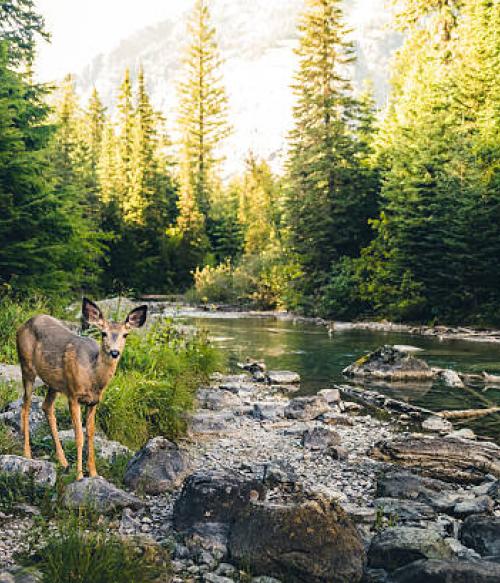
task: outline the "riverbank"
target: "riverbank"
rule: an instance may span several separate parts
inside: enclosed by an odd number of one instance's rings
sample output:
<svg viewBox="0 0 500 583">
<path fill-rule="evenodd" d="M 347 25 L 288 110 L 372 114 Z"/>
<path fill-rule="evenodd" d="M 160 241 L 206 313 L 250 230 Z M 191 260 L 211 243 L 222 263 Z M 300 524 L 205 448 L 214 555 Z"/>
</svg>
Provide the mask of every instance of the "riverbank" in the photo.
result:
<svg viewBox="0 0 500 583">
<path fill-rule="evenodd" d="M 472 433 L 455 432 L 451 424 L 425 426 L 404 412 L 381 419 L 350 398 L 342 387 L 326 389 L 311 397 L 297 397 L 297 374 L 255 371 L 234 375 L 213 375 L 210 384 L 198 390 L 198 409 L 190 416 L 188 437 L 176 445 L 160 437 L 153 439 L 129 462 L 121 491 L 102 480 L 85 479 L 66 488 L 65 503 L 101 508 L 101 514 L 114 513 L 109 529 L 125 538 L 172 550 L 172 583 L 289 583 L 307 580 L 312 583 L 343 582 L 405 582 L 409 572 L 423 573 L 437 564 L 448 580 L 464 570 L 479 583 L 489 583 L 500 578 L 500 565 L 489 559 L 497 550 L 500 527 L 500 448 L 492 443 L 478 441 Z M 0 513 L 0 561 L 5 565 L 13 564 L 14 554 L 25 547 L 36 509 L 31 506 Z M 48 471 L 54 464 L 41 462 Z M 35 463 L 20 458 L 22 464 Z"/>
</svg>

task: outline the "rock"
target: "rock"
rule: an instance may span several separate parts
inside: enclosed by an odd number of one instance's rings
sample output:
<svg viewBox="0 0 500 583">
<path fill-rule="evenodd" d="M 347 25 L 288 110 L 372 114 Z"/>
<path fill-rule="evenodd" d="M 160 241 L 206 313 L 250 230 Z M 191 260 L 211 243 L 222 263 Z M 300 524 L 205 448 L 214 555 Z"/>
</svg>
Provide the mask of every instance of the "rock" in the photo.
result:
<svg viewBox="0 0 500 583">
<path fill-rule="evenodd" d="M 424 430 L 441 433 L 442 432 L 448 432 L 452 430 L 453 426 L 451 422 L 441 417 L 437 416 L 430 416 L 422 422 L 422 427 Z"/>
<path fill-rule="evenodd" d="M 254 383 L 237 381 L 236 382 L 225 382 L 220 384 L 219 387 L 222 390 L 230 392 L 241 397 L 246 397 L 250 395 L 258 389 Z"/>
<path fill-rule="evenodd" d="M 175 528 L 180 531 L 188 531 L 198 523 L 212 522 L 219 523 L 228 523 L 246 508 L 251 500 L 263 498 L 265 489 L 262 483 L 254 479 L 245 479 L 232 472 L 214 471 L 200 471 L 189 476 L 185 482 L 179 497 L 175 502 L 173 517 Z"/>
<path fill-rule="evenodd" d="M 0 364 L 0 383 L 13 383 L 21 385 L 22 383 L 22 376 L 20 366 L 17 364 Z M 43 386 L 43 382 L 38 376 L 34 383 L 34 387 L 38 387 Z M 43 400 L 39 397 L 33 396 L 33 401 L 35 398 Z M 20 400 L 20 401 L 22 405 L 22 400 Z"/>
<path fill-rule="evenodd" d="M 181 450 L 177 445 L 163 437 L 155 437 L 148 442 L 130 461 L 127 466 L 124 477 L 124 483 L 132 489 L 152 495 L 156 495 L 171 491 L 181 485 L 190 468 L 190 461 L 186 453 Z"/>
<path fill-rule="evenodd" d="M 20 456 L 12 455 L 0 455 L 0 472 L 12 474 L 22 474 L 33 479 L 36 484 L 44 486 L 55 486 L 57 474 L 55 464 L 44 460 L 28 459 Z"/>
<path fill-rule="evenodd" d="M 462 428 L 462 429 L 454 431 L 453 431 L 444 437 L 454 439 L 475 440 L 476 436 L 474 432 L 470 429 L 466 428 Z"/>
<path fill-rule="evenodd" d="M 500 555 L 500 517 L 496 516 L 487 516 L 477 515 L 467 517 L 461 527 L 459 537 L 461 542 L 465 545 L 477 551 L 481 556 Z"/>
<path fill-rule="evenodd" d="M 204 522 L 206 523 L 197 522 L 189 531 L 185 531 L 186 535 L 186 543 L 190 548 L 203 549 L 215 554 L 221 558 L 227 555 L 227 544 L 229 532 L 229 525 L 221 522 Z"/>
<path fill-rule="evenodd" d="M 237 366 L 243 370 L 250 372 L 254 376 L 258 373 L 266 373 L 266 367 L 265 363 L 261 361 L 257 361 L 247 358 L 245 363 L 238 363 Z"/>
<path fill-rule="evenodd" d="M 66 488 L 63 499 L 63 503 L 66 508 L 76 510 L 82 508 L 90 509 L 103 514 L 111 513 L 126 508 L 130 508 L 137 510 L 144 507 L 144 502 L 135 496 L 118 488 L 104 479 L 99 477 L 97 478 L 85 478 L 79 481 L 72 483 Z"/>
<path fill-rule="evenodd" d="M 347 412 L 353 412 L 353 413 L 361 411 L 363 407 L 360 403 L 347 401 L 345 401 L 341 404 L 343 405 L 343 410 Z"/>
<path fill-rule="evenodd" d="M 380 477 L 377 482 L 377 496 L 381 497 L 400 498 L 424 501 L 434 498 L 443 492 L 449 492 L 451 486 L 439 480 L 424 477 L 404 471 L 391 471 Z"/>
<path fill-rule="evenodd" d="M 229 551 L 232 561 L 244 568 L 248 566 L 253 573 L 264 573 L 290 583 L 324 583 L 328 581 L 339 583 L 357 583 L 361 579 L 364 560 L 364 548 L 356 528 L 340 507 L 321 500 L 307 500 L 287 505 L 263 503 L 251 504 L 237 517 L 231 528 L 229 540 Z"/>
<path fill-rule="evenodd" d="M 189 423 L 189 432 L 192 436 L 201 435 L 205 435 L 225 433 L 232 430 L 231 424 L 234 422 L 234 415 L 230 412 L 223 411 L 221 412 L 197 412 L 190 416 Z"/>
<path fill-rule="evenodd" d="M 119 456 L 128 456 L 132 455 L 132 451 L 124 445 L 116 441 L 112 441 L 100 435 L 96 435 L 94 439 L 96 450 L 100 457 L 112 463 L 114 463 Z M 74 442 L 75 438 L 73 429 L 69 429 L 67 430 L 59 431 L 59 436 L 63 445 L 68 442 Z M 47 435 L 43 441 L 52 442 L 52 438 L 51 435 Z M 85 435 L 85 428 L 84 430 L 84 437 Z"/>
<path fill-rule="evenodd" d="M 439 370 L 439 377 L 443 380 L 445 384 L 451 387 L 458 388 L 466 388 L 462 380 L 457 372 L 453 370 L 449 369 Z"/>
<path fill-rule="evenodd" d="M 267 374 L 267 379 L 269 384 L 276 385 L 290 385 L 299 384 L 301 379 L 299 374 L 294 372 L 288 371 L 269 371 Z"/>
<path fill-rule="evenodd" d="M 215 572 L 218 575 L 229 577 L 237 577 L 238 575 L 238 570 L 234 566 L 227 563 L 220 563 L 217 568 Z"/>
<path fill-rule="evenodd" d="M 436 517 L 436 513 L 430 505 L 420 502 L 412 500 L 402 500 L 394 498 L 379 498 L 374 501 L 375 507 L 379 509 L 383 514 L 399 521 L 411 521 L 430 520 Z"/>
<path fill-rule="evenodd" d="M 309 397 L 298 397 L 291 400 L 285 409 L 285 416 L 290 419 L 308 420 L 312 420 L 327 412 L 329 410 L 329 406 L 324 397 L 318 396 L 311 396 Z"/>
<path fill-rule="evenodd" d="M 486 474 L 490 473 L 496 476 L 500 476 L 500 447 L 495 444 L 487 442 L 479 443 L 457 439 L 413 435 L 408 437 L 405 436 L 386 441 L 381 441 L 372 448 L 371 454 L 374 458 L 399 464 L 405 466 L 418 468 L 423 474 L 447 480 L 458 481 L 470 483 L 480 483 Z"/>
<path fill-rule="evenodd" d="M 281 402 L 277 401 L 273 401 L 265 402 L 261 401 L 261 402 L 254 403 L 253 410 L 253 418 L 260 420 L 276 420 L 284 417 L 285 411 L 286 403 Z"/>
<path fill-rule="evenodd" d="M 6 570 L 0 570 L 0 583 L 42 583 L 43 577 L 41 573 L 34 569 L 30 569 L 16 566 L 10 568 Z"/>
<path fill-rule="evenodd" d="M 389 345 L 385 345 L 377 350 L 360 358 L 354 363 L 343 370 L 344 375 L 352 377 L 369 377 L 381 379 L 402 380 L 421 380 L 433 378 L 435 374 L 428 364 L 422 360 L 410 355 L 406 352 Z"/>
<path fill-rule="evenodd" d="M 2 422 L 19 432 L 21 431 L 20 423 L 23 400 L 19 399 L 9 404 L 4 412 L 0 413 L 0 422 Z M 33 395 L 29 419 L 30 431 L 30 435 L 34 436 L 40 428 L 46 422 L 45 415 L 42 409 L 43 398 Z"/>
<path fill-rule="evenodd" d="M 488 495 L 484 495 L 478 497 L 461 501 L 456 504 L 453 510 L 454 515 L 460 518 L 464 518 L 470 515 L 477 514 L 492 514 L 494 505 L 493 501 Z"/>
<path fill-rule="evenodd" d="M 260 577 L 256 577 L 252 578 L 251 583 L 281 583 L 281 581 L 275 578 L 271 577 L 263 576 L 258 576 Z"/>
<path fill-rule="evenodd" d="M 337 403 L 341 400 L 340 392 L 339 389 L 322 389 L 324 390 L 320 390 L 317 394 L 325 399 L 326 401 L 329 405 L 333 405 Z"/>
<path fill-rule="evenodd" d="M 397 570 L 393 573 L 390 582 L 395 583 L 496 583 L 500 580 L 500 564 L 483 561 L 478 562 L 451 560 L 419 560 Z"/>
<path fill-rule="evenodd" d="M 496 501 L 499 502 L 500 500 L 500 480 L 495 480 L 488 489 L 486 493 Z"/>
<path fill-rule="evenodd" d="M 141 523 L 140 519 L 136 518 L 133 514 L 130 508 L 124 508 L 122 514 L 119 527 L 119 532 L 123 535 L 132 534 L 140 531 L 141 527 Z"/>
<path fill-rule="evenodd" d="M 376 518 L 376 509 L 374 508 L 364 506 L 360 506 L 350 503 L 344 502 L 340 504 L 344 510 L 355 524 L 359 524 L 368 525 L 372 526 L 375 522 Z"/>
<path fill-rule="evenodd" d="M 207 583 L 234 583 L 234 579 L 223 576 L 218 575 L 215 573 L 206 573 L 204 576 L 204 581 Z"/>
<path fill-rule="evenodd" d="M 368 565 L 373 568 L 383 568 L 388 571 L 392 571 L 402 566 L 421 559 L 448 559 L 454 556 L 450 548 L 435 530 L 402 526 L 388 528 L 377 534 L 372 541 L 368 553 Z"/>
<path fill-rule="evenodd" d="M 225 409 L 230 409 L 236 407 L 241 404 L 241 399 L 235 394 L 229 391 L 218 389 L 208 389 L 202 388 L 197 391 L 197 400 L 200 407 L 206 409 L 214 411 L 221 411 Z"/>
<path fill-rule="evenodd" d="M 349 426 L 351 427 L 354 426 L 354 422 L 352 418 L 343 415 L 332 411 L 329 411 L 321 415 L 319 419 L 324 423 L 328 425 Z"/>
<path fill-rule="evenodd" d="M 302 436 L 302 444 L 304 448 L 314 450 L 325 450 L 332 446 L 336 446 L 341 444 L 341 439 L 339 434 L 335 431 L 326 427 L 319 426 L 312 429 L 307 429 Z"/>
<path fill-rule="evenodd" d="M 300 487 L 298 475 L 290 465 L 285 462 L 278 461 L 263 465 L 262 478 L 262 483 L 266 486 L 272 489 L 278 486 L 283 490 L 291 491 L 296 490 Z"/>
</svg>

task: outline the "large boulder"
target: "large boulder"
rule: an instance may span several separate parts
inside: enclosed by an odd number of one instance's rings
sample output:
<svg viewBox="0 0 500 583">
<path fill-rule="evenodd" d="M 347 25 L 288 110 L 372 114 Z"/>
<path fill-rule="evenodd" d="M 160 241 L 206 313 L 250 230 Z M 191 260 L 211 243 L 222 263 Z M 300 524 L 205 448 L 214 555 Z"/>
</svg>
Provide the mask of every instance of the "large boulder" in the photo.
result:
<svg viewBox="0 0 500 583">
<path fill-rule="evenodd" d="M 397 570 L 391 576 L 390 583 L 498 583 L 500 580 L 500 564 L 492 562 L 482 561 L 475 562 L 469 561 L 447 560 L 419 560 Z"/>
<path fill-rule="evenodd" d="M 141 450 L 136 453 L 127 466 L 123 482 L 129 487 L 137 491 L 141 491 L 147 494 L 156 495 L 166 492 L 171 491 L 181 485 L 190 468 L 189 456 L 176 445 L 163 437 L 154 437 Z"/>
<path fill-rule="evenodd" d="M 500 476 L 500 447 L 495 444 L 488 442 L 481 443 L 457 439 L 412 435 L 398 437 L 394 439 L 381 441 L 372 448 L 371 455 L 377 459 L 390 462 L 409 467 L 417 468 L 423 473 L 440 479 L 471 483 L 481 483 L 489 472 L 495 476 Z"/>
<path fill-rule="evenodd" d="M 368 562 L 371 568 L 382 568 L 388 571 L 392 571 L 419 559 L 452 559 L 453 553 L 450 547 L 435 530 L 403 526 L 399 526 L 386 529 L 376 535 L 372 541 L 368 553 Z"/>
<path fill-rule="evenodd" d="M 396 380 L 422 380 L 434 378 L 435 373 L 426 362 L 411 355 L 406 352 L 389 345 L 385 345 L 377 350 L 360 358 L 351 365 L 347 367 L 343 370 L 343 374 L 350 377 L 361 377 Z"/>
<path fill-rule="evenodd" d="M 197 523 L 229 523 L 250 504 L 252 500 L 263 499 L 265 491 L 264 484 L 254 479 L 246 479 L 233 472 L 213 471 L 200 471 L 189 476 L 185 482 L 180 495 L 175 503 L 173 517 L 175 528 L 180 531 L 190 531 Z"/>
<path fill-rule="evenodd" d="M 338 506 L 323 499 L 319 498 L 286 505 L 263 503 L 251 504 L 236 518 L 231 528 L 229 539 L 229 553 L 231 560 L 242 567 L 248 567 L 256 575 L 269 575 L 290 583 L 331 583 L 355 583 L 361 580 L 364 563 L 364 547 L 356 528 L 343 510 Z"/>
<path fill-rule="evenodd" d="M 317 396 L 302 397 L 298 397 L 291 400 L 285 409 L 285 416 L 290 419 L 305 420 L 312 420 L 327 412 L 330 408 L 328 403 L 324 397 L 316 395 Z"/>
<path fill-rule="evenodd" d="M 500 517 L 496 516 L 477 515 L 467 517 L 464 522 L 461 528 L 459 537 L 461 542 L 466 546 L 472 548 L 483 556 L 500 556 Z"/>
<path fill-rule="evenodd" d="M 136 511 L 144 506 L 144 502 L 140 499 L 133 495 L 120 489 L 99 476 L 98 478 L 85 478 L 79 481 L 74 482 L 66 488 L 63 499 L 63 503 L 66 508 L 74 510 L 87 509 L 104 514 L 109 514 L 125 508 L 130 508 Z"/>
<path fill-rule="evenodd" d="M 430 505 L 413 500 L 403 500 L 395 498 L 379 498 L 374 501 L 374 504 L 378 511 L 384 515 L 402 522 L 411 521 L 429 520 L 436 517 L 436 512 Z"/>
<path fill-rule="evenodd" d="M 37 484 L 43 486 L 55 486 L 57 474 L 55 464 L 44 460 L 28 459 L 20 456 L 12 455 L 2 455 L 0 458 L 0 472 L 11 474 L 21 474 L 32 479 Z"/>
</svg>

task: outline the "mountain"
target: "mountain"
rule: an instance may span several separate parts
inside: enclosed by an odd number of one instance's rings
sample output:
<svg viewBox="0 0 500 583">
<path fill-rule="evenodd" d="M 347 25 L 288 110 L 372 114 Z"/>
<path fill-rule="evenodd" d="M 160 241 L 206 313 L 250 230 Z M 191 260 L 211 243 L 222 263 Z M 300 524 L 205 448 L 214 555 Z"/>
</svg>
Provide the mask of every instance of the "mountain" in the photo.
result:
<svg viewBox="0 0 500 583">
<path fill-rule="evenodd" d="M 227 174 L 239 169 L 249 149 L 267 159 L 278 169 L 282 166 L 286 135 L 291 126 L 293 97 L 289 87 L 296 67 L 294 48 L 297 43 L 297 20 L 306 3 L 302 0 L 212 0 L 212 15 L 224 61 L 224 77 L 230 100 L 230 115 L 234 131 L 226 146 Z M 169 128 L 175 139 L 175 121 L 176 87 L 180 74 L 183 52 L 186 46 L 186 20 L 182 18 L 177 20 L 167 20 L 145 29 L 124 40 L 110 53 L 96 57 L 77 78 L 79 89 L 83 96 L 88 96 L 93 86 L 97 87 L 105 103 L 112 107 L 125 68 L 130 67 L 133 75 L 143 63 L 153 101 L 157 107 L 166 113 Z M 360 86 L 363 80 L 369 78 L 373 81 L 378 103 L 384 104 L 388 91 L 388 65 L 392 52 L 401 43 L 399 35 L 386 28 L 391 16 L 385 8 L 385 0 L 346 0 L 346 17 L 352 28 L 358 59 L 353 75 L 356 85 Z"/>
</svg>

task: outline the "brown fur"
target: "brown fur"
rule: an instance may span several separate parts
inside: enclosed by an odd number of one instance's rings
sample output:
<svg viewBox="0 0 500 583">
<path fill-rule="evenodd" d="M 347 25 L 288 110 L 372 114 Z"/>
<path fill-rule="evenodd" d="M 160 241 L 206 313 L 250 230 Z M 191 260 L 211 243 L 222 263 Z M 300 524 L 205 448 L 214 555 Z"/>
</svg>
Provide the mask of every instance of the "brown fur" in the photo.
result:
<svg viewBox="0 0 500 583">
<path fill-rule="evenodd" d="M 102 341 L 100 345 L 93 339 L 76 335 L 56 319 L 46 315 L 35 316 L 17 330 L 17 346 L 23 379 L 24 397 L 21 415 L 21 428 L 24 438 L 24 456 L 31 458 L 29 434 L 29 417 L 34 379 L 39 376 L 49 389 L 42 407 L 46 415 L 55 446 L 57 459 L 66 468 L 68 464 L 58 435 L 54 408 L 54 403 L 58 392 L 67 396 L 74 430 L 77 453 L 77 480 L 83 477 L 82 457 L 83 445 L 83 432 L 81 418 L 81 404 L 88 406 L 86 425 L 88 448 L 88 469 L 91 477 L 96 476 L 94 444 L 96 406 L 102 398 L 105 389 L 114 375 L 129 332 L 133 328 L 141 327 L 146 320 L 147 306 L 142 306 L 131 311 L 124 323 L 107 322 L 96 304 L 84 298 L 82 309 L 82 319 L 86 325 L 94 325 L 102 331 Z"/>
</svg>

